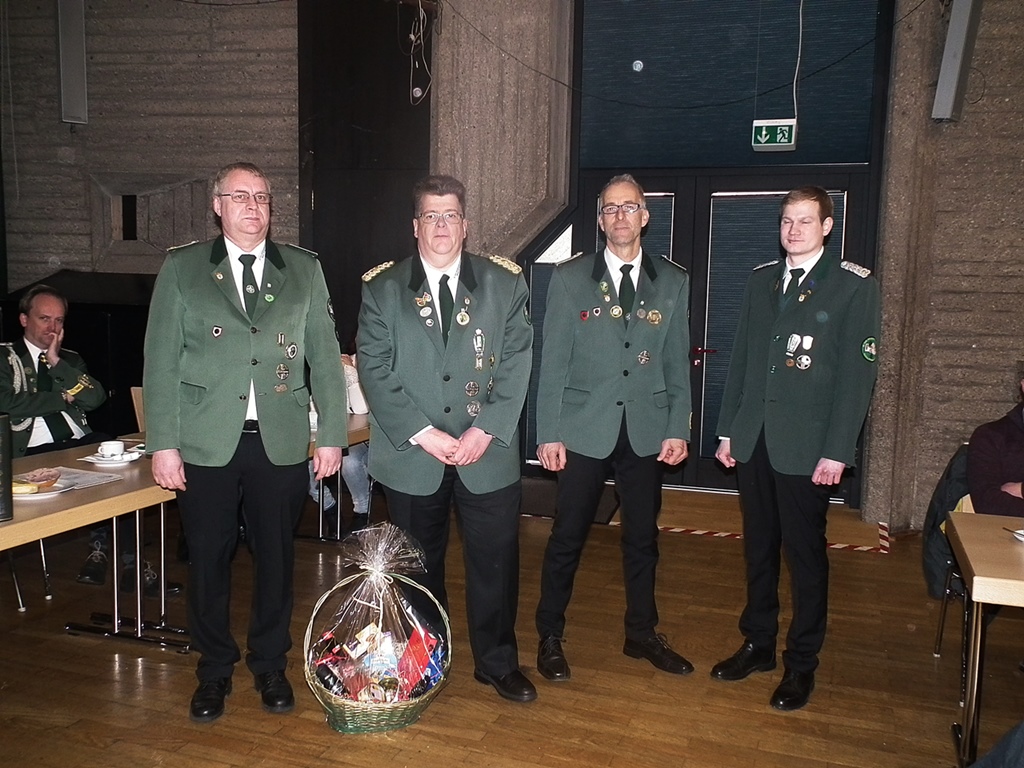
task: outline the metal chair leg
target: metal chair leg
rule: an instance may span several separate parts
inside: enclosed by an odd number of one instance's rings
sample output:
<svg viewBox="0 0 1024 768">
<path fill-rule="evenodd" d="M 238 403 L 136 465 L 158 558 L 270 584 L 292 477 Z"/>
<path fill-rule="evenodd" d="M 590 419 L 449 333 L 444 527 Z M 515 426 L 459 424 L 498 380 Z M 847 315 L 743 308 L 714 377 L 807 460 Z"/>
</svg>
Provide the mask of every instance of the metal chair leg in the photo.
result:
<svg viewBox="0 0 1024 768">
<path fill-rule="evenodd" d="M 954 567 L 951 563 L 947 570 L 943 595 L 939 616 L 933 655 L 938 659 L 941 655 L 941 647 L 948 605 L 952 597 L 951 590 L 951 586 L 954 574 Z"/>
<path fill-rule="evenodd" d="M 45 600 L 52 600 L 53 596 L 50 579 L 43 540 L 41 538 L 39 541 L 41 564 L 45 596 Z"/>
<path fill-rule="evenodd" d="M 22 595 L 16 572 L 15 564 L 13 554 L 9 549 L 7 554 L 14 587 L 18 603 L 18 612 L 26 612 L 26 607 L 23 601 Z"/>
</svg>

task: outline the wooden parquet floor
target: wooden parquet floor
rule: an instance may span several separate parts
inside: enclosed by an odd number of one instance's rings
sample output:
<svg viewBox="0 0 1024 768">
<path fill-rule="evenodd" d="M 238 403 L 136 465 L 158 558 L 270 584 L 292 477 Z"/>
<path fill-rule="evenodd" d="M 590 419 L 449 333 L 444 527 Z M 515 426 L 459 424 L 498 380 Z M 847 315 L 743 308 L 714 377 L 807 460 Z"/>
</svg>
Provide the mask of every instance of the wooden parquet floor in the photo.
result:
<svg viewBox="0 0 1024 768">
<path fill-rule="evenodd" d="M 658 593 L 662 632 L 698 669 L 688 677 L 671 676 L 621 654 L 623 597 L 617 527 L 595 526 L 584 556 L 568 618 L 566 650 L 574 672 L 572 682 L 552 685 L 534 670 L 536 643 L 532 614 L 538 594 L 540 562 L 551 520 L 525 517 L 521 524 L 522 572 L 519 629 L 521 662 L 539 688 L 539 700 L 527 705 L 509 703 L 475 681 L 466 637 L 459 537 L 453 536 L 449 567 L 455 654 L 450 683 L 415 726 L 385 734 L 343 735 L 330 730 L 301 673 L 301 643 L 315 599 L 343 576 L 336 545 L 298 540 L 297 595 L 289 676 L 297 691 L 297 710 L 284 716 L 263 713 L 245 667 L 239 666 L 225 716 L 208 726 L 188 721 L 196 657 L 126 641 L 65 634 L 63 624 L 108 609 L 108 591 L 73 581 L 86 551 L 84 531 L 48 542 L 56 596 L 44 601 L 35 547 L 19 549 L 16 559 L 29 610 L 18 614 L 6 566 L 0 573 L 0 764 L 16 767 L 205 768 L 273 766 L 283 768 L 484 766 L 496 768 L 555 768 L 562 766 L 718 768 L 922 768 L 955 764 L 948 726 L 958 715 L 960 610 L 951 608 L 942 658 L 933 659 L 932 648 L 939 604 L 927 597 L 920 568 L 920 537 L 897 537 L 890 554 L 832 551 L 830 628 L 811 702 L 804 710 L 783 715 L 766 704 L 782 669 L 733 684 L 709 679 L 710 666 L 740 646 L 736 623 L 744 592 L 740 541 L 676 533 L 662 535 Z M 980 741 L 982 752 L 1024 716 L 1024 687 L 1018 665 L 1024 653 L 1021 613 L 1004 611 L 990 627 Z M 235 635 L 244 638 L 252 562 L 243 548 L 235 558 Z M 184 624 L 184 600 L 172 598 L 170 619 Z M 171 577 L 183 581 L 186 567 L 172 561 Z"/>
</svg>

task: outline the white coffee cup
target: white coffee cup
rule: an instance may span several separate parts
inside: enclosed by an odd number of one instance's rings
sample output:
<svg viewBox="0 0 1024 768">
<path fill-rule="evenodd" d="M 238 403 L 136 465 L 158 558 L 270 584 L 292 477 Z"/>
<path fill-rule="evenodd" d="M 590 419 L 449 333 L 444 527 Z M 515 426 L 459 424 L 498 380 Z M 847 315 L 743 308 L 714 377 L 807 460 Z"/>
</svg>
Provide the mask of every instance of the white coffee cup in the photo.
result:
<svg viewBox="0 0 1024 768">
<path fill-rule="evenodd" d="M 100 443 L 98 449 L 99 455 L 106 458 L 119 457 L 124 453 L 125 445 L 123 441 L 115 440 L 111 441 L 105 441 Z"/>
</svg>

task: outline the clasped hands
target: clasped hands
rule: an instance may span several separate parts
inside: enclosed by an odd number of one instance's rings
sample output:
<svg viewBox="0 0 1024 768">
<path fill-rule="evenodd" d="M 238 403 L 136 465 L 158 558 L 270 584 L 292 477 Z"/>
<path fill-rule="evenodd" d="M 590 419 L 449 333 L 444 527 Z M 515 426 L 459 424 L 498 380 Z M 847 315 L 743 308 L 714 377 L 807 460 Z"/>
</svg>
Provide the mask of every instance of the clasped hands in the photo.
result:
<svg viewBox="0 0 1024 768">
<path fill-rule="evenodd" d="M 458 466 L 466 466 L 474 463 L 480 459 L 494 437 L 477 427 L 470 427 L 460 437 L 456 438 L 437 428 L 432 428 L 416 438 L 416 443 L 429 454 L 444 464 Z"/>
</svg>

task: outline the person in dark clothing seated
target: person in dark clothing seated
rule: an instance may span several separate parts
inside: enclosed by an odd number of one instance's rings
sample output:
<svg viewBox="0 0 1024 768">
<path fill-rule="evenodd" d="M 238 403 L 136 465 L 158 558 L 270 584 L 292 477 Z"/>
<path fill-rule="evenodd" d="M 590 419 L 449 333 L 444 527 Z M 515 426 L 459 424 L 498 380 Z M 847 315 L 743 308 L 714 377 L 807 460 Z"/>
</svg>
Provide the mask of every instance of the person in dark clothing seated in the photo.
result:
<svg viewBox="0 0 1024 768">
<path fill-rule="evenodd" d="M 1021 402 L 1002 418 L 977 427 L 971 437 L 968 450 L 967 469 L 968 487 L 974 509 L 977 513 L 1024 517 L 1024 492 L 1021 485 L 1024 480 L 1024 397 Z M 1018 378 L 1022 394 L 1024 392 L 1024 363 L 1018 363 Z"/>
</svg>

